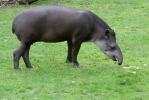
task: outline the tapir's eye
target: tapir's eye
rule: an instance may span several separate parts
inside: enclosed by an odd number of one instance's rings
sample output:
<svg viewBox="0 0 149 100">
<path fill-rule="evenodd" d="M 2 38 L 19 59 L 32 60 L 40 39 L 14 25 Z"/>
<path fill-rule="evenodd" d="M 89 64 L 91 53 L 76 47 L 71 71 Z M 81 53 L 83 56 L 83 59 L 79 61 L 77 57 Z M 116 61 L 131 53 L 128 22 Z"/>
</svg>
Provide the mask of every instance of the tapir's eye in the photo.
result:
<svg viewBox="0 0 149 100">
<path fill-rule="evenodd" d="M 109 48 L 112 50 L 110 51 L 113 51 L 117 48 L 114 47 Z"/>
</svg>

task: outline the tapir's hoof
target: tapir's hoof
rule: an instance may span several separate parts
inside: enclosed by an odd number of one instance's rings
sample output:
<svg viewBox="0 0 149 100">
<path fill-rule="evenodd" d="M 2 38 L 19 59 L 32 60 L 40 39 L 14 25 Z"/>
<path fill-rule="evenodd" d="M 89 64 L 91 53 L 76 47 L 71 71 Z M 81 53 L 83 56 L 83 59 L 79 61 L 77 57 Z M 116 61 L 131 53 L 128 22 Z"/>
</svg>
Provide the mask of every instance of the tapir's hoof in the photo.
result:
<svg viewBox="0 0 149 100">
<path fill-rule="evenodd" d="M 71 63 L 73 62 L 67 59 L 66 60 L 65 62 L 67 63 Z"/>
<path fill-rule="evenodd" d="M 34 68 L 34 66 L 29 66 L 31 67 L 25 67 L 28 68 Z"/>
<path fill-rule="evenodd" d="M 82 65 L 78 64 L 74 64 L 75 69 L 76 68 L 79 68 L 84 67 Z"/>
</svg>

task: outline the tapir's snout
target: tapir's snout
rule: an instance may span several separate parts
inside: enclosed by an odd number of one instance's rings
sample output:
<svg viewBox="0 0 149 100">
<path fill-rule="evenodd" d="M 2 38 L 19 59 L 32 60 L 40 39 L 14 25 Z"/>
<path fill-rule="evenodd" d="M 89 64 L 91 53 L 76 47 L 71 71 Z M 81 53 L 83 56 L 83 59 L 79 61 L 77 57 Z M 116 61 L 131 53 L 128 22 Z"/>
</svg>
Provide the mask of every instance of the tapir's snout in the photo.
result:
<svg viewBox="0 0 149 100">
<path fill-rule="evenodd" d="M 118 65 L 122 65 L 122 61 L 121 63 L 118 63 Z"/>
<path fill-rule="evenodd" d="M 123 61 L 123 56 L 122 54 L 118 61 L 118 65 L 122 65 Z"/>
<path fill-rule="evenodd" d="M 122 65 L 123 60 L 123 56 L 121 51 L 119 47 L 117 48 L 113 51 L 102 51 L 105 52 L 106 55 L 114 61 L 118 61 L 118 65 Z"/>
<path fill-rule="evenodd" d="M 110 55 L 108 55 L 109 57 L 112 54 L 113 55 L 112 58 L 110 57 L 110 58 L 113 59 L 114 61 L 118 61 L 118 65 L 122 65 L 123 62 L 123 56 L 122 53 L 120 49 L 119 46 L 116 46 L 116 49 L 114 51 L 112 51 L 109 53 Z M 111 54 L 110 53 L 111 53 Z"/>
<path fill-rule="evenodd" d="M 120 48 L 119 47 L 120 46 L 116 46 L 118 47 L 116 52 L 116 57 L 118 60 L 118 65 L 122 65 L 123 61 L 123 56 Z"/>
<path fill-rule="evenodd" d="M 124 60 L 120 59 L 118 61 L 118 65 L 122 65 L 123 61 Z"/>
<path fill-rule="evenodd" d="M 121 63 L 123 62 L 119 60 L 119 62 L 118 60 L 114 55 L 112 58 L 113 62 L 114 61 L 118 61 L 118 66 L 119 65 L 123 64 Z"/>
</svg>

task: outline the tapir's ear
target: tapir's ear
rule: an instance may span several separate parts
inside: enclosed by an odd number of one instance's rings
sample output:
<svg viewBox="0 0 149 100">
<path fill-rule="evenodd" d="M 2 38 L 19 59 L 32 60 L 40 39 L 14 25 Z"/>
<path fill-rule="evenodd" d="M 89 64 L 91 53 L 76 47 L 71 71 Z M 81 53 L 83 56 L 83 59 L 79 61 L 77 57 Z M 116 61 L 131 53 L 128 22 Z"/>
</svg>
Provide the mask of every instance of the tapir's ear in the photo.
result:
<svg viewBox="0 0 149 100">
<path fill-rule="evenodd" d="M 110 31 L 111 30 L 107 29 L 105 31 L 105 36 L 108 37 L 110 32 Z"/>
</svg>

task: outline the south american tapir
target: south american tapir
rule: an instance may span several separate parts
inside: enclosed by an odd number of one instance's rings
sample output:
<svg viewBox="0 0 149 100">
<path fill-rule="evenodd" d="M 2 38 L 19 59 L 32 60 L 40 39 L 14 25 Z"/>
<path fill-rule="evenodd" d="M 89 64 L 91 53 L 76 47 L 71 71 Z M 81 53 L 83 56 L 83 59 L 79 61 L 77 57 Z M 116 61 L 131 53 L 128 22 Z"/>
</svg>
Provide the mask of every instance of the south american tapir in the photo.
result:
<svg viewBox="0 0 149 100">
<path fill-rule="evenodd" d="M 73 8 L 69 8 L 60 6 L 54 6 L 48 5 L 46 6 L 41 6 L 29 9 L 22 12 L 18 15 L 15 18 L 12 25 L 12 33 L 16 33 L 15 34 L 20 42 L 20 44 L 18 48 L 13 52 L 13 55 L 14 69 L 20 69 L 19 67 L 19 63 L 20 57 L 22 57 L 24 61 L 27 68 L 33 68 L 33 67 L 30 62 L 29 57 L 29 53 L 30 47 L 33 43 L 42 41 L 51 43 L 58 42 L 67 41 L 68 47 L 68 52 L 66 60 L 66 62 L 72 62 L 75 67 L 82 67 L 82 65 L 78 63 L 77 56 L 82 43 L 85 42 L 92 42 L 96 44 L 100 49 L 103 53 L 113 60 L 118 62 L 119 65 L 121 65 L 123 61 L 123 56 L 121 51 L 120 48 L 116 42 L 116 36 L 115 31 L 108 26 L 104 21 L 95 14 L 91 12 L 86 10 L 82 10 Z"/>
</svg>

